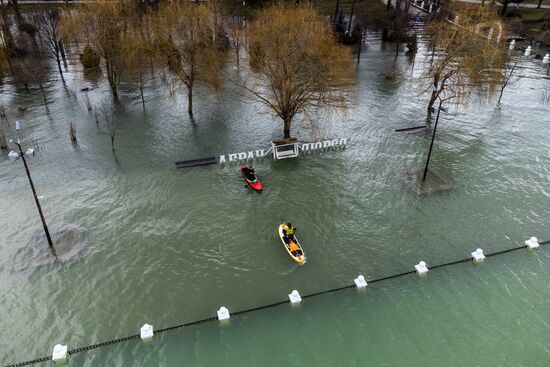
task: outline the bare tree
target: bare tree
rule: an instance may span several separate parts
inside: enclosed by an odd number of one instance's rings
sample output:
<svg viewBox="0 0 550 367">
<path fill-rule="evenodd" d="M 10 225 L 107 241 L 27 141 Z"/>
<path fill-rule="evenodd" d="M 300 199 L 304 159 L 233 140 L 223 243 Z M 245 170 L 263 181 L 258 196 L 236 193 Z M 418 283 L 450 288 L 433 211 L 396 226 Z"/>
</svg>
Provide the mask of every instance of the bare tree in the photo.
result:
<svg viewBox="0 0 550 367">
<path fill-rule="evenodd" d="M 410 17 L 401 7 L 400 5 L 395 8 L 390 10 L 388 16 L 388 25 L 391 32 L 390 37 L 395 43 L 395 56 L 397 59 L 399 52 L 399 47 L 402 42 L 406 41 L 407 32 L 411 29 L 411 22 Z"/>
<path fill-rule="evenodd" d="M 9 67 L 10 73 L 13 74 L 13 70 L 12 59 L 16 54 L 16 48 L 13 35 L 10 28 L 10 19 L 6 13 L 6 9 L 4 6 L 0 6 L 0 45 L 3 51 L 3 56 L 5 57 Z"/>
<path fill-rule="evenodd" d="M 64 39 L 85 43 L 103 59 L 105 66 L 106 75 L 114 97 L 117 98 L 118 94 L 117 88 L 121 80 L 121 77 L 125 69 L 125 56 L 123 52 L 124 37 L 128 27 L 124 1 L 114 1 L 100 0 L 82 4 L 74 14 L 64 13 L 61 22 L 61 33 Z"/>
<path fill-rule="evenodd" d="M 96 108 L 96 121 L 103 132 L 107 133 L 109 135 L 113 154 L 115 154 L 115 140 L 116 136 L 117 126 L 115 119 L 115 115 L 112 106 L 107 105 L 103 102 L 100 107 Z"/>
<path fill-rule="evenodd" d="M 64 82 L 63 72 L 61 66 L 62 56 L 64 53 L 63 45 L 60 33 L 60 11 L 56 8 L 51 10 L 44 10 L 37 13 L 33 14 L 33 23 L 38 25 L 38 35 L 47 50 L 56 61 L 61 78 Z"/>
<path fill-rule="evenodd" d="M 5 132 L 1 120 L 0 123 L 0 150 L 4 150 L 8 148 L 7 140 Z"/>
<path fill-rule="evenodd" d="M 463 9 L 456 12 L 455 22 L 450 23 L 444 19 L 438 19 L 430 24 L 428 28 L 431 43 L 434 47 L 433 62 L 423 75 L 424 78 L 432 79 L 433 89 L 428 106 L 430 112 L 438 96 L 446 90 L 456 96 L 455 103 L 463 103 L 468 94 L 475 91 L 481 91 L 488 95 L 494 94 L 501 80 L 493 75 L 491 76 L 481 71 L 488 69 L 502 69 L 505 59 L 502 50 L 502 38 L 504 34 L 504 25 L 494 10 L 486 8 Z"/>
<path fill-rule="evenodd" d="M 240 66 L 240 54 L 241 50 L 244 46 L 246 41 L 246 21 L 244 17 L 239 15 L 231 14 L 226 17 L 226 22 L 227 33 L 229 40 L 231 46 L 235 52 L 237 68 Z"/>
<path fill-rule="evenodd" d="M 283 120 L 283 128 L 284 138 L 289 138 L 292 121 L 297 114 L 306 113 L 317 107 L 346 108 L 345 87 L 351 82 L 352 70 L 352 60 L 349 51 L 337 43 L 329 23 L 309 6 L 289 6 L 277 5 L 261 10 L 250 28 L 249 37 L 250 41 L 249 54 L 251 67 L 258 73 L 251 73 L 249 80 L 238 84 L 249 92 L 250 97 L 264 105 L 269 111 Z"/>
<path fill-rule="evenodd" d="M 125 44 L 126 66 L 126 70 L 128 78 L 132 84 L 136 86 L 139 90 L 143 108 L 145 110 L 144 88 L 145 88 L 146 75 L 149 67 L 153 68 L 153 59 L 150 45 L 147 40 L 140 31 L 132 31 L 127 37 Z"/>
<path fill-rule="evenodd" d="M 92 110 L 92 105 L 88 90 L 84 90 L 82 96 L 82 98 L 86 106 L 88 112 L 91 112 Z"/>
<path fill-rule="evenodd" d="M 29 86 L 37 84 L 41 92 L 46 110 L 48 112 L 48 101 L 44 87 L 49 79 L 49 66 L 43 50 L 35 42 L 27 33 L 21 33 L 18 39 L 18 44 L 21 48 L 22 51 L 20 51 L 23 55 L 14 60 L 13 68 L 14 74 L 13 72 L 14 81 L 19 84 L 23 84 L 26 90 L 30 92 Z"/>
<path fill-rule="evenodd" d="M 184 0 L 172 0 L 162 4 L 159 10 L 157 21 L 151 23 L 156 24 L 155 34 L 157 42 L 155 47 L 159 53 L 166 57 L 170 70 L 185 87 L 188 93 L 188 114 L 193 115 L 193 92 L 195 86 L 199 81 L 209 86 L 218 86 L 221 82 L 220 74 L 225 58 L 224 53 L 218 48 L 214 38 L 216 33 L 213 8 L 207 3 L 194 3 Z"/>
<path fill-rule="evenodd" d="M 76 129 L 76 125 L 74 120 L 70 120 L 72 121 L 68 121 L 67 126 L 68 124 L 69 136 L 72 143 L 76 143 L 77 142 Z"/>
<path fill-rule="evenodd" d="M 497 71 L 501 74 L 500 77 L 500 90 L 498 99 L 497 104 L 500 104 L 503 93 L 505 88 L 509 85 L 516 83 L 519 79 L 519 75 L 517 75 L 519 70 L 519 64 L 522 58 L 515 56 L 517 57 L 509 57 L 503 69 Z"/>
<path fill-rule="evenodd" d="M 1 123 L 5 120 L 9 128 L 9 119 L 8 121 L 6 110 L 4 104 L 0 105 L 0 150 L 3 149 L 7 149 L 8 147 L 7 141 L 6 134 L 3 127 L 3 123 Z"/>
</svg>

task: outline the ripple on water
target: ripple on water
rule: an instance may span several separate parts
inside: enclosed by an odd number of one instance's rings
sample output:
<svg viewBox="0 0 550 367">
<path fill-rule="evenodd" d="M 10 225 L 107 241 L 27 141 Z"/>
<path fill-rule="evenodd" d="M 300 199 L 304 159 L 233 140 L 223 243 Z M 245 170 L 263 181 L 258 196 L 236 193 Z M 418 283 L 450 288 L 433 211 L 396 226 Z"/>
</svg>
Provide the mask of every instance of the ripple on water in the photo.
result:
<svg viewBox="0 0 550 367">
<path fill-rule="evenodd" d="M 62 226 L 50 228 L 50 235 L 58 258 L 56 258 L 50 248 L 47 241 L 46 235 L 43 230 L 37 231 L 33 233 L 24 245 L 16 250 L 11 263 L 11 270 L 15 272 L 35 273 L 41 271 L 47 271 L 58 270 L 79 261 L 83 257 L 87 242 L 87 231 L 79 226 L 72 224 L 67 224 Z"/>
<path fill-rule="evenodd" d="M 40 95 L 9 91 L 0 95 L 11 116 L 19 116 L 18 107 L 29 106 L 22 114 L 25 128 L 22 138 L 27 146 L 35 136 L 46 144 L 30 167 L 52 230 L 59 223 L 78 223 L 85 247 L 68 247 L 67 272 L 53 266 L 40 231 L 29 239 L 27 248 L 12 249 L 28 222 L 40 229 L 21 164 L 0 157 L 0 199 L 6 215 L 0 216 L 0 267 L 7 276 L 0 278 L 0 313 L 12 315 L 7 331 L 0 336 L 0 345 L 7 345 L 1 363 L 49 353 L 52 341 L 63 341 L 75 347 L 135 333 L 143 322 L 166 326 L 214 315 L 220 304 L 236 310 L 284 299 L 294 287 L 305 294 L 348 283 L 361 272 L 369 279 L 408 270 L 421 259 L 433 264 L 467 256 L 478 246 L 487 251 L 508 248 L 533 234 L 543 238 L 550 232 L 547 205 L 550 144 L 543 133 L 548 131 L 548 107 L 540 104 L 538 94 L 547 81 L 534 78 L 524 79 L 506 93 L 500 108 L 473 105 L 441 116 L 431 164 L 457 183 L 452 191 L 420 198 L 401 183 L 396 173 L 421 166 L 426 156 L 432 129 L 399 135 L 393 129 L 426 124 L 426 84 L 408 77 L 430 61 L 419 51 L 414 68 L 405 56 L 394 60 L 400 79 L 388 82 L 384 75 L 393 50 L 384 51 L 378 40 L 371 40 L 359 65 L 352 105 L 347 114 L 328 119 L 326 113 L 315 114 L 315 127 L 298 117 L 291 130 L 303 141 L 340 137 L 351 139 L 346 149 L 305 154 L 298 159 L 275 162 L 268 158 L 253 162 L 266 187 L 262 195 L 245 190 L 237 165 L 228 164 L 175 172 L 173 161 L 266 147 L 270 139 L 281 136 L 280 122 L 262 112 L 258 105 L 241 99 L 229 85 L 220 94 L 198 89 L 194 121 L 185 112 L 185 94 L 179 93 L 171 99 L 156 77 L 147 88 L 145 112 L 131 87 L 121 85 L 121 100 L 125 108 L 117 118 L 116 157 L 110 150 L 109 138 L 84 108 L 80 95 L 70 97 L 61 85 L 50 85 L 51 114 L 45 114 Z M 304 267 L 293 264 L 277 239 L 276 228 L 281 218 L 294 222 L 309 261 Z M 400 323 L 416 310 L 405 309 L 380 316 L 382 338 L 399 339 Z M 111 97 L 106 82 L 89 93 L 95 104 Z M 69 143 L 66 122 L 71 118 L 77 122 L 79 145 Z M 69 91 L 81 83 L 74 64 L 66 77 Z M 20 270 L 10 272 L 12 259 Z M 115 356 L 125 365 L 125 354 Z M 77 241 L 78 231 L 66 243 Z M 388 325 L 394 332 L 382 334 Z"/>
</svg>

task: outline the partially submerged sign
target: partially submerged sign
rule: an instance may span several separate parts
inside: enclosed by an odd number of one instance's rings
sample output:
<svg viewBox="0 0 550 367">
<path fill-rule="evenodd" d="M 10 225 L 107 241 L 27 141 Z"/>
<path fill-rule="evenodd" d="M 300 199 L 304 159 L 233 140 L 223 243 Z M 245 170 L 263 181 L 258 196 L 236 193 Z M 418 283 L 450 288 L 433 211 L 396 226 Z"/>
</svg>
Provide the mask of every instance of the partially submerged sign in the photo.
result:
<svg viewBox="0 0 550 367">
<path fill-rule="evenodd" d="M 236 161 L 248 159 L 259 158 L 263 157 L 267 154 L 265 150 L 263 149 L 259 149 L 261 150 L 256 150 L 252 151 L 235 153 L 225 154 L 220 155 L 218 161 L 219 163 L 223 163 L 227 161 L 231 162 Z M 227 160 L 226 158 L 227 155 Z"/>
<path fill-rule="evenodd" d="M 315 142 L 301 143 L 295 139 L 272 141 L 272 146 L 268 149 L 260 149 L 226 154 L 222 154 L 217 157 L 209 157 L 185 161 L 176 162 L 176 169 L 183 169 L 198 166 L 218 163 L 235 162 L 266 157 L 271 152 L 274 159 L 281 159 L 290 158 L 298 156 L 299 152 L 315 151 L 334 147 L 339 148 L 345 147 L 347 143 L 347 138 L 340 139 L 336 139 L 324 140 Z"/>
<path fill-rule="evenodd" d="M 286 144 L 279 144 L 275 142 L 272 142 L 272 147 L 267 150 L 262 149 L 244 152 L 225 154 L 220 155 L 218 161 L 219 163 L 232 162 L 250 159 L 265 157 L 272 151 L 274 159 L 279 159 L 290 158 L 290 154 L 294 157 L 298 155 L 297 153 L 293 154 L 284 153 L 290 151 L 296 152 L 303 151 L 312 151 L 334 147 L 345 147 L 347 143 L 347 138 L 342 138 L 340 139 L 333 139 L 307 143 L 293 142 Z M 295 148 L 290 150 L 286 147 Z"/>
<path fill-rule="evenodd" d="M 300 149 L 303 151 L 311 150 L 315 150 L 327 148 L 332 147 L 344 147 L 347 143 L 347 139 L 345 138 L 341 138 L 343 139 L 335 139 L 309 143 L 304 143 L 300 145 Z"/>
</svg>

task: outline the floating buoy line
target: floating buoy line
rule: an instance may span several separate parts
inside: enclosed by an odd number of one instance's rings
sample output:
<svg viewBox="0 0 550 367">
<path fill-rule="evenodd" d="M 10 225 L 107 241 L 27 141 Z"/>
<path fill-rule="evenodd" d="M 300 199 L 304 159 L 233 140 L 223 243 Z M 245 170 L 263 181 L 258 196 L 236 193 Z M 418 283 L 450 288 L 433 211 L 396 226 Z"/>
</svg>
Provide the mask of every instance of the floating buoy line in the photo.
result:
<svg viewBox="0 0 550 367">
<path fill-rule="evenodd" d="M 429 266 L 425 261 L 421 261 L 414 266 L 414 270 L 404 272 L 371 280 L 367 280 L 364 275 L 360 274 L 354 279 L 352 284 L 313 293 L 306 295 L 301 295 L 297 290 L 293 290 L 288 296 L 288 300 L 281 301 L 234 312 L 231 313 L 229 309 L 223 306 L 217 311 L 217 316 L 154 330 L 153 326 L 147 323 L 142 326 L 139 334 L 132 335 L 95 344 L 69 350 L 67 345 L 59 344 L 55 345 L 51 356 L 47 356 L 23 362 L 14 363 L 5 367 L 20 367 L 48 361 L 52 361 L 58 365 L 65 363 L 69 360 L 69 356 L 75 354 L 127 341 L 141 339 L 145 342 L 150 342 L 156 334 L 181 328 L 198 325 L 204 323 L 217 321 L 221 324 L 227 324 L 232 316 L 236 316 L 255 311 L 276 307 L 285 304 L 298 305 L 305 299 L 324 294 L 351 288 L 355 288 L 363 290 L 370 284 L 413 274 L 420 276 L 427 276 L 428 272 L 435 269 L 467 262 L 471 262 L 478 264 L 487 258 L 523 249 L 532 252 L 541 246 L 550 244 L 550 240 L 539 242 L 536 237 L 532 237 L 525 241 L 524 245 L 504 250 L 485 254 L 482 249 L 477 249 L 470 254 L 471 256 L 466 258 L 433 266 Z"/>
</svg>

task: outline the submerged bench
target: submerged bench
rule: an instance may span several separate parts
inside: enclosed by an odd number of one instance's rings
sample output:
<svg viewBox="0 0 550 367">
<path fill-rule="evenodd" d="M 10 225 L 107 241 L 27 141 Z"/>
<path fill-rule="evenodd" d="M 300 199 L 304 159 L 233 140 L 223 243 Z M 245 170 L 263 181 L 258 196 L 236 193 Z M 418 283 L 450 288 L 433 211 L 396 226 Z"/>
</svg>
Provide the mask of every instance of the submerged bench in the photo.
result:
<svg viewBox="0 0 550 367">
<path fill-rule="evenodd" d="M 178 170 L 201 166 L 209 165 L 218 163 L 217 158 L 214 156 L 210 157 L 209 157 L 198 159 L 190 160 L 175 162 L 176 168 Z"/>
</svg>

